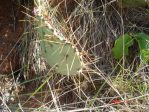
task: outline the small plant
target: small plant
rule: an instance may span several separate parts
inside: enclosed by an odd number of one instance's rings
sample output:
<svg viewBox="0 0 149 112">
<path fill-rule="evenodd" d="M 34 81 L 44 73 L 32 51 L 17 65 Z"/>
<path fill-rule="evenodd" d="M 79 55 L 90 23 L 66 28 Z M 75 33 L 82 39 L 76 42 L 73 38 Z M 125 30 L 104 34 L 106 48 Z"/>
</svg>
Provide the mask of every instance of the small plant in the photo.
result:
<svg viewBox="0 0 149 112">
<path fill-rule="evenodd" d="M 138 43 L 140 51 L 140 56 L 141 60 L 145 62 L 149 62 L 149 35 L 148 35 L 144 33 L 139 33 L 133 36 L 135 37 L 135 38 Z"/>
<path fill-rule="evenodd" d="M 139 48 L 139 53 L 141 61 L 147 63 L 149 62 L 149 35 L 148 35 L 144 33 L 137 33 L 133 35 L 125 34 L 124 35 L 119 37 L 115 42 L 114 46 L 112 50 L 113 56 L 114 54 L 115 59 L 119 59 L 118 60 L 122 58 L 123 56 L 127 56 L 129 55 L 128 50 L 130 49 L 127 49 L 133 45 L 135 40 L 136 40 L 137 44 L 138 42 Z"/>
</svg>

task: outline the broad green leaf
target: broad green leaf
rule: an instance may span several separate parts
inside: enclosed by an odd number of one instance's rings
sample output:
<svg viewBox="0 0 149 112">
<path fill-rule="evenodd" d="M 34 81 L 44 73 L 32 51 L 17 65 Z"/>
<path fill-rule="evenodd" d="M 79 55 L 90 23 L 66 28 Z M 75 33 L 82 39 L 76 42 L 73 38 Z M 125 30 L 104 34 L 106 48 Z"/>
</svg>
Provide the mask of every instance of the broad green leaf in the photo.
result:
<svg viewBox="0 0 149 112">
<path fill-rule="evenodd" d="M 113 56 L 114 54 L 115 59 L 120 59 L 124 56 L 122 55 L 127 56 L 128 54 L 128 48 L 133 45 L 133 41 L 132 37 L 127 34 L 124 35 L 119 37 L 115 42 L 114 46 L 112 50 Z"/>
<path fill-rule="evenodd" d="M 137 41 L 139 45 L 140 52 L 140 56 L 141 60 L 145 62 L 149 62 L 149 35 L 148 35 L 144 33 L 139 33 L 135 35 Z"/>
</svg>

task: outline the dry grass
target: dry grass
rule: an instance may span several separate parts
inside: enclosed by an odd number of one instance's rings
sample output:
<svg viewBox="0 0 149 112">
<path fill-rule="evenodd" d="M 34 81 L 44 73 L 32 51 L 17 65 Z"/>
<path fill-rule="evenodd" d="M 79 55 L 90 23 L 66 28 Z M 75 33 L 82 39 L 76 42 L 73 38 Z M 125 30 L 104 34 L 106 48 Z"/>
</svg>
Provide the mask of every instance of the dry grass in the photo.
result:
<svg viewBox="0 0 149 112">
<path fill-rule="evenodd" d="M 29 21 L 29 23 L 25 29 L 29 29 L 26 36 L 23 41 L 24 45 L 23 48 L 24 48 L 22 56 L 22 64 L 24 68 L 22 71 L 26 79 L 23 83 L 20 83 L 20 85 L 25 85 L 25 89 L 20 94 L 16 102 L 7 106 L 13 111 L 19 110 L 17 111 L 50 112 L 84 112 L 94 111 L 109 112 L 145 112 L 149 111 L 148 105 L 149 99 L 149 94 L 148 65 L 142 64 L 140 65 L 139 59 L 136 52 L 132 49 L 133 54 L 121 61 L 116 61 L 111 54 L 111 50 L 113 46 L 114 41 L 118 36 L 123 34 L 127 32 L 132 32 L 130 33 L 141 31 L 149 33 L 149 29 L 148 26 L 149 22 L 147 18 L 149 17 L 149 8 L 134 8 L 122 9 L 117 6 L 116 0 L 109 1 L 97 0 L 89 1 L 91 0 L 82 0 L 75 3 L 76 7 L 72 7 L 71 12 L 67 13 L 59 11 L 58 7 L 62 7 L 65 5 L 61 5 L 60 6 L 61 2 L 56 2 L 58 3 L 53 5 L 52 9 L 49 4 L 48 9 L 51 15 L 48 15 L 51 20 L 48 24 L 52 24 L 54 30 L 60 33 L 75 46 L 82 55 L 84 63 L 86 64 L 85 68 L 82 73 L 72 77 L 64 76 L 54 73 L 51 69 L 47 64 L 44 59 L 40 57 L 38 32 L 34 32 L 33 23 Z M 46 12 L 45 7 L 38 7 Z M 34 38 L 30 38 L 34 36 Z"/>
</svg>

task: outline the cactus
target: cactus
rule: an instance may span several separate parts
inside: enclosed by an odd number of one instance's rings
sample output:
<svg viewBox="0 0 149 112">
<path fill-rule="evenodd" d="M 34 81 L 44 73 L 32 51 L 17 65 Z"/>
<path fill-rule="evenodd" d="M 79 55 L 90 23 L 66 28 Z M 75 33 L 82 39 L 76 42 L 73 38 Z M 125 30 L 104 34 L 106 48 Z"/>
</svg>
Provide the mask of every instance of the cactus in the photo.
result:
<svg viewBox="0 0 149 112">
<path fill-rule="evenodd" d="M 80 53 L 78 52 L 77 48 L 72 45 L 63 35 L 62 33 L 61 35 L 59 30 L 55 31 L 55 29 L 47 22 L 42 14 L 42 12 L 40 12 L 41 14 L 35 16 L 37 20 L 35 23 L 36 23 L 36 27 L 38 34 L 38 35 L 40 38 L 40 46 L 41 56 L 45 58 L 46 62 L 52 67 L 54 68 L 55 72 L 64 75 L 73 75 L 77 74 L 82 70 L 83 66 L 83 62 L 81 59 Z M 56 34 L 60 33 L 59 34 L 59 35 Z M 38 10 L 38 7 L 37 8 Z"/>
<path fill-rule="evenodd" d="M 82 67 L 82 65 L 80 61 L 79 57 L 76 52 L 74 48 L 72 48 L 72 46 L 68 43 L 64 43 L 60 41 L 54 37 L 53 36 L 54 40 L 54 41 L 50 39 L 51 40 L 41 40 L 40 45 L 41 43 L 41 48 L 42 56 L 45 57 L 46 60 L 50 66 L 54 67 L 56 72 L 61 74 L 64 75 L 72 75 L 77 74 L 77 73 Z"/>
</svg>

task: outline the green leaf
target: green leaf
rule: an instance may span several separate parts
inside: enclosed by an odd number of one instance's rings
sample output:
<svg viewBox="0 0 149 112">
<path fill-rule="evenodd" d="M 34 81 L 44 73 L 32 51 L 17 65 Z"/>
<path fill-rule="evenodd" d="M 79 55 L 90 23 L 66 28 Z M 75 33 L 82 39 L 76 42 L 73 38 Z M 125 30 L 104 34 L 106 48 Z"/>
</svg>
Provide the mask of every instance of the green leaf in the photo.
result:
<svg viewBox="0 0 149 112">
<path fill-rule="evenodd" d="M 115 42 L 114 46 L 112 50 L 113 56 L 114 54 L 115 59 L 120 59 L 124 56 L 122 55 L 127 56 L 128 54 L 128 48 L 133 45 L 133 41 L 132 37 L 127 34 L 124 35 L 119 37 Z"/>
<path fill-rule="evenodd" d="M 140 56 L 141 60 L 145 62 L 149 62 L 149 35 L 148 35 L 144 33 L 137 33 L 135 36 L 136 39 L 139 45 L 140 52 Z"/>
</svg>

